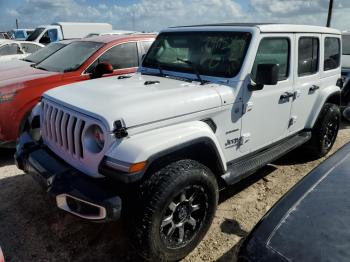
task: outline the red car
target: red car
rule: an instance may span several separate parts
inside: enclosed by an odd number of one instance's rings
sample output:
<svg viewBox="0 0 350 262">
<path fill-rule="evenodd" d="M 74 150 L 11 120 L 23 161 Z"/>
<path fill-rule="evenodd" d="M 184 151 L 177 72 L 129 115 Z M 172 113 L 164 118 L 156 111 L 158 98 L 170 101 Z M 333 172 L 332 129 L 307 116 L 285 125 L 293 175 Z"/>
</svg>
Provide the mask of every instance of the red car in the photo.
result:
<svg viewBox="0 0 350 262">
<path fill-rule="evenodd" d="M 26 129 L 28 116 L 33 107 L 37 104 L 42 93 L 50 89 L 67 84 L 99 77 L 128 74 L 136 72 L 143 56 L 147 51 L 151 44 L 155 40 L 155 35 L 149 34 L 141 34 L 137 35 L 110 35 L 88 38 L 72 42 L 43 61 L 30 67 L 13 68 L 12 70 L 0 71 L 0 147 L 13 147 L 20 133 Z"/>
</svg>

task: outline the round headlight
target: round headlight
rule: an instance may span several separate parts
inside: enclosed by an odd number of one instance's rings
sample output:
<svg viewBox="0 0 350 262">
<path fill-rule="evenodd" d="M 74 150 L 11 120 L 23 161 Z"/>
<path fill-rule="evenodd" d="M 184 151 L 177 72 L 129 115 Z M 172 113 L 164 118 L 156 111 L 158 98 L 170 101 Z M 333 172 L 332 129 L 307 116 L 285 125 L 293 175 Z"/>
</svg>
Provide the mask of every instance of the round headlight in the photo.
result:
<svg viewBox="0 0 350 262">
<path fill-rule="evenodd" d="M 91 125 L 87 130 L 85 134 L 84 141 L 84 145 L 89 151 L 93 153 L 97 153 L 101 152 L 104 147 L 105 143 L 105 137 L 103 131 L 101 127 L 97 125 Z"/>
</svg>

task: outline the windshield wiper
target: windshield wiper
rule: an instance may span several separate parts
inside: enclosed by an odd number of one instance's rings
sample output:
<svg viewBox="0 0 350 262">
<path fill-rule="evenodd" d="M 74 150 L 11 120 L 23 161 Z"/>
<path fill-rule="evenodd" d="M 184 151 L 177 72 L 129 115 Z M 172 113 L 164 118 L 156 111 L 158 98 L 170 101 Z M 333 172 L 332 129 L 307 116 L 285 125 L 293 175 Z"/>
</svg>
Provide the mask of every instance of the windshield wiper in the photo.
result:
<svg viewBox="0 0 350 262">
<path fill-rule="evenodd" d="M 22 61 L 31 62 L 31 63 L 34 62 L 28 59 L 24 58 L 25 59 L 21 59 Z"/>
<path fill-rule="evenodd" d="M 151 64 L 156 66 L 159 71 L 161 77 L 162 75 L 163 77 L 166 76 L 163 71 L 162 65 L 161 64 L 158 60 L 154 59 L 148 59 L 147 63 L 148 62 L 152 63 Z"/>
<path fill-rule="evenodd" d="M 197 67 L 193 62 L 179 58 L 177 58 L 177 61 L 179 61 L 184 63 L 188 65 L 192 68 L 196 75 L 198 80 L 201 84 L 202 85 L 206 84 L 207 82 L 208 84 L 208 81 L 204 81 L 200 75 L 199 71 Z"/>
<path fill-rule="evenodd" d="M 157 69 L 158 67 L 161 76 L 165 76 L 164 72 L 163 71 L 161 64 L 157 61 L 156 60 Z"/>
<path fill-rule="evenodd" d="M 48 70 L 42 67 L 33 66 L 34 68 L 46 71 L 48 71 Z"/>
</svg>

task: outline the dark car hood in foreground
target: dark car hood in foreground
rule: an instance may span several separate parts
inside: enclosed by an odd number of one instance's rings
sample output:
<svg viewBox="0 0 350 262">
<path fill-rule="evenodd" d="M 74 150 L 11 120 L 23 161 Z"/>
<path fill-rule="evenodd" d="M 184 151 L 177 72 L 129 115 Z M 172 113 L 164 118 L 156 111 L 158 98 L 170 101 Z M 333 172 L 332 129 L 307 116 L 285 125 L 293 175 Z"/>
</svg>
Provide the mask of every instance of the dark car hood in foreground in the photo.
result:
<svg viewBox="0 0 350 262">
<path fill-rule="evenodd" d="M 239 256 L 242 261 L 337 261 L 350 261 L 350 142 L 344 147 L 314 170 L 301 181 L 274 206 L 256 226 L 243 244 Z"/>
</svg>

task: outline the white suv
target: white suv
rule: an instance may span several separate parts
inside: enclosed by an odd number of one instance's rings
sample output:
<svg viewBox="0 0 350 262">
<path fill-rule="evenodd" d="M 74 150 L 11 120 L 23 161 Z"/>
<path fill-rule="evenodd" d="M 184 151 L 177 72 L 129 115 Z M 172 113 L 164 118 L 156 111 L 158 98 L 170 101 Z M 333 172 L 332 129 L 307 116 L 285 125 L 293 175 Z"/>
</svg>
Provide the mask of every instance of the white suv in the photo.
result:
<svg viewBox="0 0 350 262">
<path fill-rule="evenodd" d="M 216 24 L 201 26 L 175 27 L 161 32 L 145 57 L 138 74 L 132 76 L 114 77 L 78 83 L 51 90 L 44 94 L 41 103 L 32 113 L 33 130 L 40 121 L 42 140 L 34 141 L 27 132 L 21 136 L 16 155 L 16 160 L 18 167 L 39 177 L 54 197 L 59 208 L 83 218 L 95 221 L 116 220 L 123 214 L 130 225 L 133 242 L 142 256 L 151 260 L 178 260 L 187 255 L 203 238 L 213 219 L 218 204 L 218 187 L 236 183 L 259 168 L 298 147 L 303 145 L 312 157 L 323 157 L 332 147 L 337 135 L 340 121 L 340 88 L 336 84 L 340 77 L 341 43 L 340 32 L 331 28 L 297 25 L 265 24 Z"/>
</svg>

